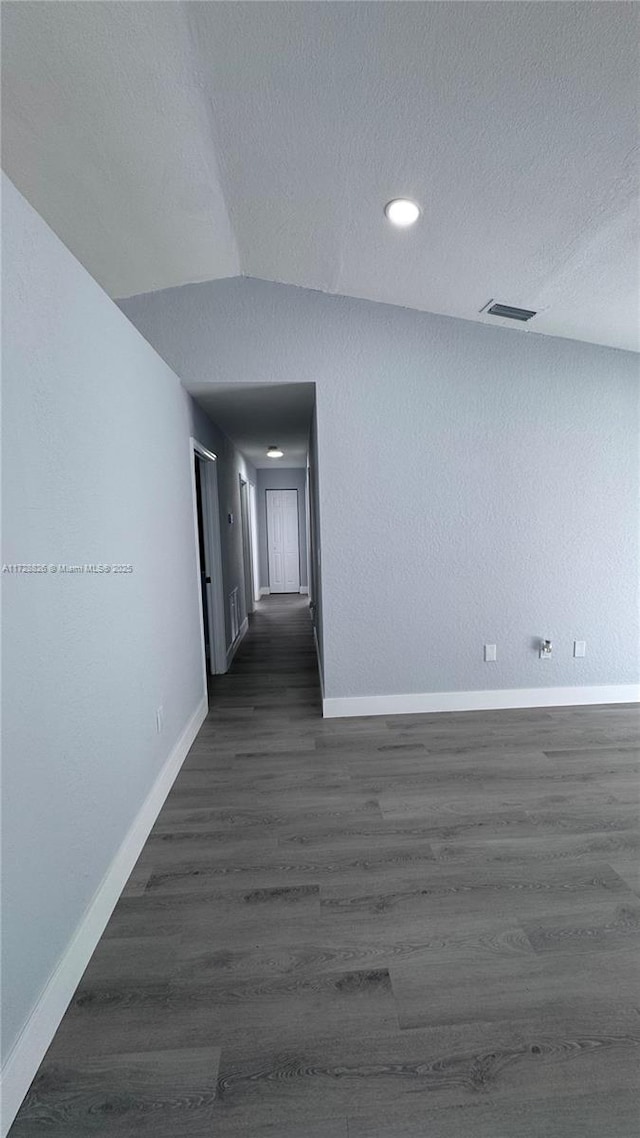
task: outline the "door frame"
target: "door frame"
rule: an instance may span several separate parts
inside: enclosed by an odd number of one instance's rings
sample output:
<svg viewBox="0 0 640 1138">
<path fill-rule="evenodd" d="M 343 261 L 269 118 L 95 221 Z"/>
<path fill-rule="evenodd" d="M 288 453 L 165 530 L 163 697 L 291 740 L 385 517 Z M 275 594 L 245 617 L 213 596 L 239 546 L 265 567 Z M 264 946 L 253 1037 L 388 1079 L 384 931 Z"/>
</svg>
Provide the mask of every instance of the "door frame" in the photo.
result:
<svg viewBox="0 0 640 1138">
<path fill-rule="evenodd" d="M 265 520 L 267 552 L 267 568 L 269 584 L 269 591 L 272 592 L 271 585 L 271 571 L 269 540 L 269 500 L 268 495 L 271 493 L 294 492 L 296 495 L 296 519 L 297 535 L 298 557 L 298 590 L 291 590 L 291 595 L 299 594 L 301 585 L 301 557 L 300 534 L 300 507 L 299 492 L 297 487 L 282 487 L 278 488 L 268 487 L 265 490 Z"/>
<path fill-rule="evenodd" d="M 261 597 L 260 588 L 260 565 L 258 524 L 257 515 L 257 489 L 255 483 L 249 481 L 249 501 L 250 527 L 252 546 L 253 590 L 254 610 Z"/>
<path fill-rule="evenodd" d="M 312 578 L 311 561 L 312 557 L 311 536 L 310 499 L 310 470 L 308 456 L 305 471 L 304 503 L 305 511 L 305 533 L 306 555 L 307 581 L 306 592 L 309 596 L 309 604 L 312 604 L 314 600 L 312 593 Z M 301 593 L 304 588 L 301 584 Z"/>
<path fill-rule="evenodd" d="M 243 563 L 245 611 L 246 616 L 254 612 L 255 606 L 254 594 L 255 588 L 253 577 L 253 566 L 254 562 L 252 544 L 250 513 L 250 496 L 248 479 L 239 473 L 241 528 Z"/>
<path fill-rule="evenodd" d="M 194 530 L 197 576 L 197 593 L 200 616 L 201 644 L 205 690 L 207 685 L 207 672 L 204 631 L 204 618 L 201 589 L 201 574 L 195 465 L 198 458 L 203 460 L 200 466 L 203 525 L 203 543 L 205 554 L 204 574 L 206 579 L 208 607 L 210 655 L 209 670 L 212 675 L 225 673 L 227 669 L 223 578 L 222 573 L 222 555 L 218 493 L 217 456 L 191 436 L 189 446 L 189 453 L 192 488 Z"/>
</svg>

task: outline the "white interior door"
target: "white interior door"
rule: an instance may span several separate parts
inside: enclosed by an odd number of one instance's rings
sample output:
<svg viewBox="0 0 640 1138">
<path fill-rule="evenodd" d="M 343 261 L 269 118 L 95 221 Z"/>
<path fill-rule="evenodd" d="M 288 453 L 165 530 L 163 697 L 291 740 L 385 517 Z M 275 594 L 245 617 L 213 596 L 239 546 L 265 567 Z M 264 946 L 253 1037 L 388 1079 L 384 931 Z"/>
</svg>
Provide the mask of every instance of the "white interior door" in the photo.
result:
<svg viewBox="0 0 640 1138">
<path fill-rule="evenodd" d="M 250 528 L 251 534 L 251 542 L 253 565 L 253 570 L 254 602 L 257 603 L 260 599 L 260 578 L 259 547 L 257 513 L 256 488 L 253 483 L 249 483 Z"/>
<path fill-rule="evenodd" d="M 298 513 L 297 490 L 266 490 L 266 497 L 269 579 L 270 593 L 299 592 L 300 584 Z"/>
</svg>

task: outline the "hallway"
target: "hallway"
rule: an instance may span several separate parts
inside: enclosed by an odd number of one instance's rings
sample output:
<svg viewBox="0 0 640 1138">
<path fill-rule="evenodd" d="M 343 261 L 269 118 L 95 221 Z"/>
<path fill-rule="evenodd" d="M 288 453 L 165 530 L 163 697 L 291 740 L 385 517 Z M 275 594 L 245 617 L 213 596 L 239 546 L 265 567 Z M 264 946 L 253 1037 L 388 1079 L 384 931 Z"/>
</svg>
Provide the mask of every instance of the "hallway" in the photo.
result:
<svg viewBox="0 0 640 1138">
<path fill-rule="evenodd" d="M 630 1138 L 637 1133 L 638 1009 L 638 788 L 637 707 L 618 706 L 323 720 L 307 597 L 273 595 L 262 600 L 228 674 L 214 680 L 209 714 L 177 779 L 13 1128 L 10 1138 L 112 1138 L 509 1138 Z"/>
</svg>

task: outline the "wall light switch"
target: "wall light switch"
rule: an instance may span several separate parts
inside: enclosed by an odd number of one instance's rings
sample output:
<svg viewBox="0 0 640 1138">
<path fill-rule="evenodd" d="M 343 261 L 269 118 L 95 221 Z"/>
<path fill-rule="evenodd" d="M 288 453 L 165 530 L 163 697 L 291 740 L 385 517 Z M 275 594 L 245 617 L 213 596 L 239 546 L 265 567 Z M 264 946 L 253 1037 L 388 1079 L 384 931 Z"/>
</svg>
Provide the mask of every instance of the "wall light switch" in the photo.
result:
<svg viewBox="0 0 640 1138">
<path fill-rule="evenodd" d="M 485 662 L 495 662 L 497 659 L 497 648 L 496 644 L 484 644 L 484 658 Z"/>
<path fill-rule="evenodd" d="M 586 641 L 582 640 L 574 640 L 574 649 L 573 654 L 575 658 L 582 658 L 586 656 Z"/>
<path fill-rule="evenodd" d="M 164 712 L 163 707 L 161 704 L 156 711 L 156 723 L 157 733 L 160 734 L 163 732 L 164 724 Z"/>
</svg>

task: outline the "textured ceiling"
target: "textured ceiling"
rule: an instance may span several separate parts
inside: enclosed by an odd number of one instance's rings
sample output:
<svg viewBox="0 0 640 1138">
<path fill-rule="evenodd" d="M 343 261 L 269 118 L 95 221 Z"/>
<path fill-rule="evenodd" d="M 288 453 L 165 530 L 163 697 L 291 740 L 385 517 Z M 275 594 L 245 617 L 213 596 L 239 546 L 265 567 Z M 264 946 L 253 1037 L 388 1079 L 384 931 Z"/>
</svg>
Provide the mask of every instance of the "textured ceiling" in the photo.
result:
<svg viewBox="0 0 640 1138">
<path fill-rule="evenodd" d="M 3 5 L 4 160 L 7 173 L 109 292 L 118 296 L 239 273 L 493 323 L 480 310 L 490 298 L 540 311 L 520 332 L 537 332 L 639 349 L 638 72 L 638 6 L 632 3 L 395 3 L 242 3 L 21 3 Z M 413 196 L 424 210 L 414 230 L 392 230 L 381 210 L 394 195 Z"/>
<path fill-rule="evenodd" d="M 182 5 L 173 3 L 103 2 L 32 2 L 2 3 L 2 165 L 7 175 L 111 296 L 157 290 L 173 284 L 239 275 L 238 250 L 225 207 L 211 135 L 208 100 L 199 83 L 190 34 Z"/>
<path fill-rule="evenodd" d="M 306 465 L 311 419 L 315 397 L 314 383 L 266 384 L 256 385 L 206 385 L 190 384 L 188 389 L 203 409 L 233 441 L 256 468 L 267 468 L 278 465 L 286 467 Z M 278 444 L 284 453 L 282 460 L 271 460 L 266 457 L 266 448 L 272 444 Z"/>
</svg>

